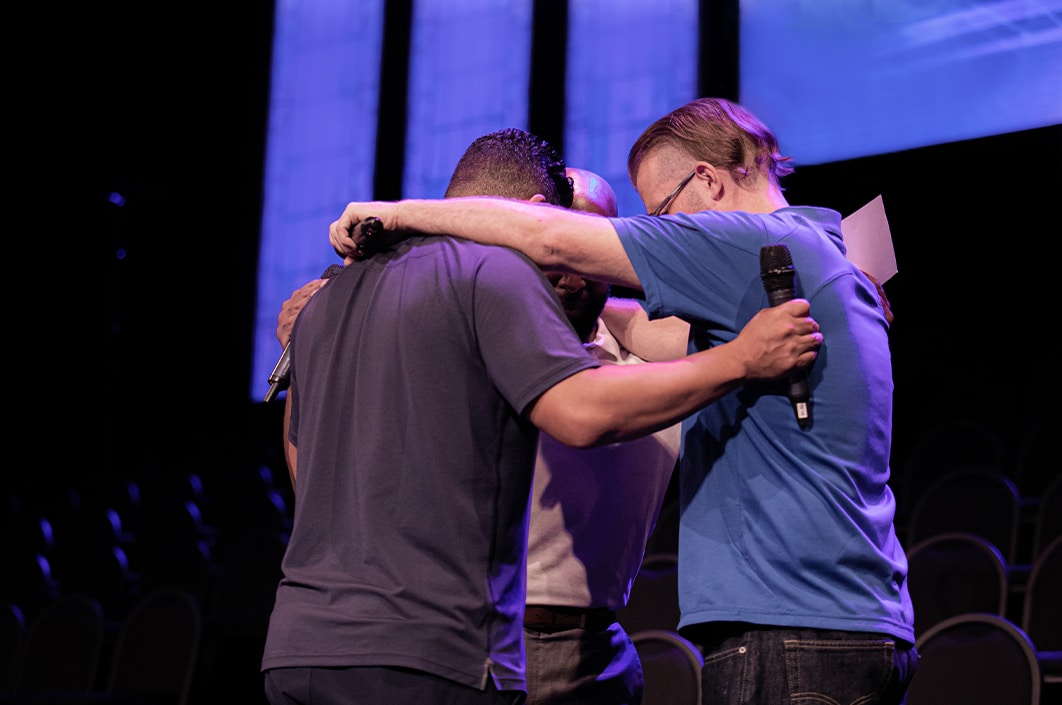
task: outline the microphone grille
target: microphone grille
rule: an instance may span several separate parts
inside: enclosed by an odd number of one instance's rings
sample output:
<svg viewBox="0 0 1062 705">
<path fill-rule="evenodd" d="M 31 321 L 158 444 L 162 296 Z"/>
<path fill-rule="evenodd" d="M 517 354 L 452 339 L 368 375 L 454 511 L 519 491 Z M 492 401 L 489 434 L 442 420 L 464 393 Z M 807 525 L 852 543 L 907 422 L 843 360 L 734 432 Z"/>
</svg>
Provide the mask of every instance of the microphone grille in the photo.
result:
<svg viewBox="0 0 1062 705">
<path fill-rule="evenodd" d="M 771 273 L 781 273 L 793 267 L 792 257 L 787 246 L 783 244 L 764 245 L 760 251 L 760 258 L 761 274 L 765 276 Z"/>
</svg>

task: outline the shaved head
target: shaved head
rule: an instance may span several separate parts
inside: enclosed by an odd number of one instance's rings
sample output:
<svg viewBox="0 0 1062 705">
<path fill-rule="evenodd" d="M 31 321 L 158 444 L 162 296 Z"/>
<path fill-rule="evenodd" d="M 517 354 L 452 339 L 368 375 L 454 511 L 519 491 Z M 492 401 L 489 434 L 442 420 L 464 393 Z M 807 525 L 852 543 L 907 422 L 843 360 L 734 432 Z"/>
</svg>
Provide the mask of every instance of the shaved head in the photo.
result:
<svg viewBox="0 0 1062 705">
<path fill-rule="evenodd" d="M 609 183 L 601 176 L 591 171 L 584 169 L 568 167 L 565 172 L 572 179 L 574 195 L 571 209 L 612 217 L 616 217 L 618 213 L 615 194 Z"/>
</svg>

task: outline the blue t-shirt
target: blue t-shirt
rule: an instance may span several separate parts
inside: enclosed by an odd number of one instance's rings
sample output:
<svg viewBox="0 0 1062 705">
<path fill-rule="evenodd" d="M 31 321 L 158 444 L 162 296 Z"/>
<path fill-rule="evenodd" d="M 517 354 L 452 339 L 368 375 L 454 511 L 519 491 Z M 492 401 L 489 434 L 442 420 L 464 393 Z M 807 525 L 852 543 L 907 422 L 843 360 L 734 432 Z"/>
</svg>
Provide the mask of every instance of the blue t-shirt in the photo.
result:
<svg viewBox="0 0 1062 705">
<path fill-rule="evenodd" d="M 612 220 L 642 285 L 650 317 L 678 316 L 691 322 L 690 353 L 732 340 L 757 311 L 769 305 L 760 274 L 760 248 L 779 243 L 788 246 L 796 274 L 796 296 L 808 299 L 825 340 L 809 373 L 811 426 L 799 428 L 783 382 L 748 383 L 684 421 L 680 467 L 681 516 L 679 545 L 681 626 L 716 621 L 885 633 L 913 643 L 913 612 L 907 586 L 907 561 L 894 529 L 895 500 L 888 486 L 893 385 L 887 323 L 874 286 L 845 256 L 839 213 L 821 208 L 787 207 L 768 214 L 716 211 L 658 217 L 640 216 Z"/>
<path fill-rule="evenodd" d="M 392 251 L 348 266 L 315 294 L 298 317 L 292 333 L 291 416 L 289 434 L 298 451 L 294 520 L 263 657 L 262 668 L 301 666 L 391 666 L 418 669 L 479 689 L 492 679 L 500 690 L 525 689 L 522 635 L 529 498 L 538 433 L 523 413 L 543 392 L 571 374 L 599 364 L 583 348 L 541 271 L 517 251 L 455 239 L 422 237 L 405 240 Z"/>
</svg>

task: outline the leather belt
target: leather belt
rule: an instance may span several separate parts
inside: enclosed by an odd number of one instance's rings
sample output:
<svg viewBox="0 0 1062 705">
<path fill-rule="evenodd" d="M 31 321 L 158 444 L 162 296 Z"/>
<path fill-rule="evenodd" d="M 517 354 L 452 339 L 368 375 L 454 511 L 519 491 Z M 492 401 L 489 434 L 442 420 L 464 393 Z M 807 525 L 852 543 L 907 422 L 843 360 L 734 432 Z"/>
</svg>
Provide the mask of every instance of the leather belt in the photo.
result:
<svg viewBox="0 0 1062 705">
<path fill-rule="evenodd" d="M 549 606 L 530 606 L 525 607 L 524 626 L 542 630 L 556 630 L 578 628 L 597 630 L 606 629 L 617 620 L 614 611 L 601 608 L 580 608 Z"/>
</svg>

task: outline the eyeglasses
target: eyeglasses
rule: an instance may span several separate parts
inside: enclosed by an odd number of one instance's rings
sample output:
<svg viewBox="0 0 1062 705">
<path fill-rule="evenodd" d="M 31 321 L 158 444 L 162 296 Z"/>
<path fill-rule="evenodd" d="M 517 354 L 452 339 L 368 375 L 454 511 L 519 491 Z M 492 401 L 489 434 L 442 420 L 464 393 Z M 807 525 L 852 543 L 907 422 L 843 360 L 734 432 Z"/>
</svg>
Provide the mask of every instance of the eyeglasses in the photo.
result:
<svg viewBox="0 0 1062 705">
<path fill-rule="evenodd" d="M 664 214 L 683 189 L 692 179 L 695 175 L 697 171 L 696 167 L 689 172 L 665 198 L 658 207 L 652 210 L 649 214 L 653 216 L 658 216 Z"/>
</svg>

